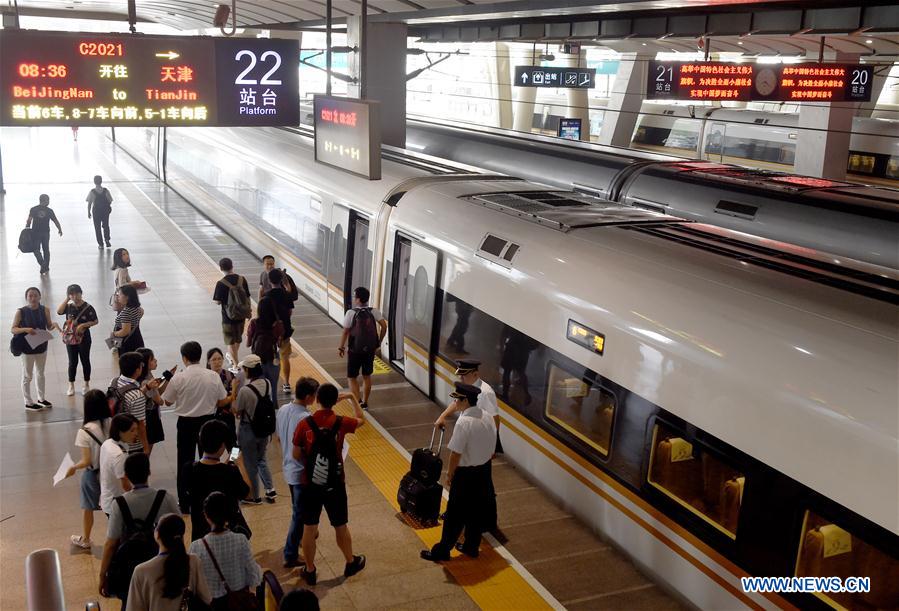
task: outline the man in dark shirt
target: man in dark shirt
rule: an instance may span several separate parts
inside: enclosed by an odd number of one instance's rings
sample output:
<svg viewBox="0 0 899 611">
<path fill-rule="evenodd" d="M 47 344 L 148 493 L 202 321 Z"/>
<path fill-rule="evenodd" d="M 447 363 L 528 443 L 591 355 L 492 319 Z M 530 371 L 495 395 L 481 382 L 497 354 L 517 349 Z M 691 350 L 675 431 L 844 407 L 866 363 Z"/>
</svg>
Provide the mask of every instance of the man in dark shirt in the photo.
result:
<svg viewBox="0 0 899 611">
<path fill-rule="evenodd" d="M 49 224 L 51 220 L 56 225 L 60 238 L 63 234 L 61 226 L 54 212 L 49 206 L 49 196 L 42 193 L 39 197 L 39 205 L 31 208 L 26 223 L 26 227 L 31 227 L 33 232 L 35 247 L 34 254 L 39 265 L 41 274 L 48 273 L 50 260 L 49 243 L 50 233 Z"/>
<path fill-rule="evenodd" d="M 290 375 L 291 371 L 290 364 L 290 358 L 292 354 L 292 347 L 290 339 L 294 331 L 290 322 L 294 307 L 294 302 L 282 285 L 283 273 L 280 269 L 272 269 L 268 274 L 271 288 L 266 293 L 276 310 L 278 317 L 284 324 L 284 334 L 279 342 L 280 373 L 283 379 L 282 392 L 291 394 Z"/>
<path fill-rule="evenodd" d="M 234 287 L 239 287 L 245 292 L 248 304 L 250 294 L 246 278 L 233 272 L 233 261 L 227 257 L 220 260 L 220 269 L 225 275 L 215 286 L 213 298 L 214 302 L 221 305 L 222 327 L 224 342 L 228 347 L 232 368 L 239 361 L 238 352 L 244 331 L 246 318 L 233 319 L 228 316 L 227 309 L 230 290 Z"/>
<path fill-rule="evenodd" d="M 106 248 L 111 247 L 110 238 L 109 218 L 111 211 L 112 197 L 108 189 L 102 186 L 102 177 L 97 174 L 94 178 L 94 187 L 89 192 L 86 198 L 88 214 L 88 219 L 93 218 L 96 238 L 99 250 L 104 247 L 104 236 Z"/>
</svg>

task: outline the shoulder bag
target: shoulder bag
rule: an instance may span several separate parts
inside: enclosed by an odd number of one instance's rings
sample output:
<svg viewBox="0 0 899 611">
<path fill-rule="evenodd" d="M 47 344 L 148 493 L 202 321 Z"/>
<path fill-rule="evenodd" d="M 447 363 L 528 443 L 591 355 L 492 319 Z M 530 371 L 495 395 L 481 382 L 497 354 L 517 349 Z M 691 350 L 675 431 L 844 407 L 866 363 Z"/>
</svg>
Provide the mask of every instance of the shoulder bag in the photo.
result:
<svg viewBox="0 0 899 611">
<path fill-rule="evenodd" d="M 74 317 L 67 319 L 64 324 L 62 336 L 63 343 L 67 345 L 78 345 L 82 342 L 83 334 L 79 335 L 76 331 L 78 325 L 77 322 L 91 304 L 85 302 L 81 309 L 77 311 Z"/>
<path fill-rule="evenodd" d="M 223 598 L 224 602 L 223 608 L 229 611 L 255 611 L 259 609 L 258 600 L 255 595 L 246 589 L 237 591 L 232 591 L 227 582 L 214 554 L 204 536 L 201 540 L 226 590 L 226 594 Z"/>
</svg>

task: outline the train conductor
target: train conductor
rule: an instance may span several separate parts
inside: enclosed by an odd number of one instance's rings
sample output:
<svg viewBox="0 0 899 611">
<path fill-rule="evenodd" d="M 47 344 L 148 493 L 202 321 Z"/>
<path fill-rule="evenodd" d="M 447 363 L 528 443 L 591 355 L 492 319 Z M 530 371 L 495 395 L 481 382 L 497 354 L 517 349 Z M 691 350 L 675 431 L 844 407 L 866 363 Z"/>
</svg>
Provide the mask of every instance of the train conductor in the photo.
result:
<svg viewBox="0 0 899 611">
<path fill-rule="evenodd" d="M 499 430 L 500 420 L 496 395 L 492 387 L 479 376 L 479 368 L 481 361 L 474 359 L 460 359 L 457 363 L 457 368 L 455 372 L 461 382 L 478 388 L 482 392 L 478 395 L 477 406 L 489 416 L 493 418 L 497 432 L 495 449 L 494 453 L 502 453 L 502 448 L 499 437 Z M 489 502 L 484 523 L 484 532 L 497 531 L 497 518 L 496 497 L 492 477 L 492 469 L 491 467 Z M 438 418 L 435 425 L 443 427 L 447 418 L 456 411 L 454 404 L 450 404 Z"/>
<path fill-rule="evenodd" d="M 494 452 L 496 437 L 496 429 L 492 417 L 477 406 L 480 388 L 456 381 L 455 390 L 452 394 L 454 409 L 461 409 L 462 413 L 456 422 L 451 439 L 447 447 L 450 451 L 447 478 L 450 489 L 446 515 L 443 526 L 441 540 L 430 549 L 421 551 L 421 558 L 436 562 L 449 560 L 451 550 L 454 546 L 468 556 L 477 558 L 490 490 L 490 462 Z M 455 543 L 464 529 L 465 539 L 460 546 Z"/>
</svg>

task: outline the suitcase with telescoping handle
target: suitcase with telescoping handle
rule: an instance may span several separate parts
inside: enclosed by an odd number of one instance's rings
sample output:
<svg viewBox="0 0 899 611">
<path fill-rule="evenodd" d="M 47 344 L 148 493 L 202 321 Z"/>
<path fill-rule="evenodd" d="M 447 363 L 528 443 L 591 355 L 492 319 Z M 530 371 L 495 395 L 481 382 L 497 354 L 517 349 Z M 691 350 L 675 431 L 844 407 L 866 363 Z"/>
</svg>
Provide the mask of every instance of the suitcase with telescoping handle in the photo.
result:
<svg viewBox="0 0 899 611">
<path fill-rule="evenodd" d="M 427 448 L 416 449 L 413 453 L 411 463 L 411 470 L 402 478 L 397 494 L 397 498 L 401 511 L 413 518 L 423 525 L 436 524 L 439 514 L 443 488 L 439 481 L 443 467 L 443 463 L 440 457 L 444 436 L 444 430 L 441 426 L 439 439 L 435 450 L 434 444 L 436 433 L 436 427 L 432 433 L 430 444 Z"/>
</svg>

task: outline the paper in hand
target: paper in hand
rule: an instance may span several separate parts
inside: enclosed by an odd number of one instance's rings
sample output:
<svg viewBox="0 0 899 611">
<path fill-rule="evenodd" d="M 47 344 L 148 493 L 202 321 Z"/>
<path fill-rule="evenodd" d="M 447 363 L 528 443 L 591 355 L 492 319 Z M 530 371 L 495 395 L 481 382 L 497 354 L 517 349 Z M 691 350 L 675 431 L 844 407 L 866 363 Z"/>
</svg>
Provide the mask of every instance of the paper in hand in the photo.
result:
<svg viewBox="0 0 899 611">
<path fill-rule="evenodd" d="M 70 467 L 71 467 L 75 464 L 69 453 L 66 452 L 58 469 L 53 478 L 53 485 L 54 487 L 61 481 L 66 478 L 67 473 Z"/>
<path fill-rule="evenodd" d="M 53 335 L 50 331 L 43 329 L 38 329 L 32 334 L 26 334 L 25 337 L 26 341 L 32 349 L 36 348 L 40 345 L 45 343 L 52 339 Z"/>
</svg>

